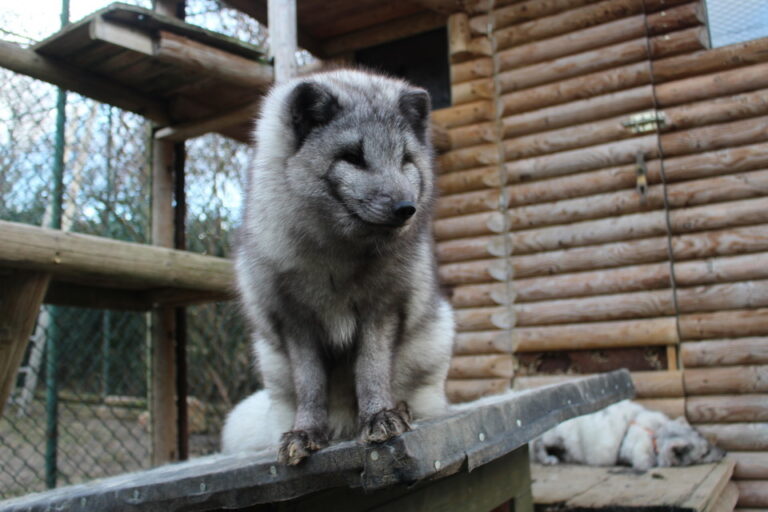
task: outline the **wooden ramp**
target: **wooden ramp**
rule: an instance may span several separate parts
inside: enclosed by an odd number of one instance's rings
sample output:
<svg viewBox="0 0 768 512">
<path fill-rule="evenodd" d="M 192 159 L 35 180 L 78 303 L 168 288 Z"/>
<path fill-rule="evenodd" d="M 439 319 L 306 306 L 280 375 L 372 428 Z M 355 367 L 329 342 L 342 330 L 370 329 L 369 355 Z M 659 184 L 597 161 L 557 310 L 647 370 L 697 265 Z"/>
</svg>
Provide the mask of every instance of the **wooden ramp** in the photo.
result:
<svg viewBox="0 0 768 512">
<path fill-rule="evenodd" d="M 346 511 L 371 510 L 426 511 L 430 510 L 487 511 L 513 499 L 515 511 L 532 511 L 527 442 L 564 420 L 594 411 L 632 395 L 634 391 L 627 371 L 619 371 L 491 399 L 448 416 L 419 424 L 415 429 L 381 445 L 361 445 L 354 441 L 336 444 L 313 455 L 298 468 L 276 464 L 274 449 L 256 453 L 211 456 L 140 472 L 58 489 L 0 503 L 1 512 L 68 511 L 147 511 L 170 512 L 176 510 L 323 510 Z"/>
<path fill-rule="evenodd" d="M 681 468 L 656 468 L 642 473 L 627 467 L 595 467 L 567 464 L 552 466 L 532 464 L 532 490 L 537 510 L 620 510 L 624 512 L 658 510 L 673 511 L 720 512 L 733 511 L 738 497 L 738 489 L 730 480 L 734 467 L 734 461 L 726 459 L 716 464 L 705 464 Z"/>
</svg>

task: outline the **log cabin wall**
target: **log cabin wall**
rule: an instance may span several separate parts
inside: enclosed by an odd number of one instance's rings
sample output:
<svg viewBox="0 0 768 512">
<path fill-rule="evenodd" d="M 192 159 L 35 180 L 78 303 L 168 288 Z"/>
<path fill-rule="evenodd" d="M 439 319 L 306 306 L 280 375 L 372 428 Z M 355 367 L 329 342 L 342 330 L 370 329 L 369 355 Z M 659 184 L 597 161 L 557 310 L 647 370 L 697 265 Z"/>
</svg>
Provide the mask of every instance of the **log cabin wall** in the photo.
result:
<svg viewBox="0 0 768 512">
<path fill-rule="evenodd" d="M 576 375 L 627 367 L 633 372 L 639 400 L 674 417 L 683 415 L 733 453 L 738 462 L 735 477 L 741 490 L 739 507 L 768 508 L 768 196 L 768 38 L 709 50 L 703 4 L 686 0 L 623 0 L 477 1 L 465 12 L 449 17 L 452 107 L 435 112 L 434 121 L 446 130 L 452 148 L 439 157 L 439 198 L 435 223 L 440 277 L 451 293 L 458 326 L 455 355 L 447 386 L 451 400 L 460 401 L 505 389 L 514 378 L 515 388 L 531 387 Z"/>
</svg>

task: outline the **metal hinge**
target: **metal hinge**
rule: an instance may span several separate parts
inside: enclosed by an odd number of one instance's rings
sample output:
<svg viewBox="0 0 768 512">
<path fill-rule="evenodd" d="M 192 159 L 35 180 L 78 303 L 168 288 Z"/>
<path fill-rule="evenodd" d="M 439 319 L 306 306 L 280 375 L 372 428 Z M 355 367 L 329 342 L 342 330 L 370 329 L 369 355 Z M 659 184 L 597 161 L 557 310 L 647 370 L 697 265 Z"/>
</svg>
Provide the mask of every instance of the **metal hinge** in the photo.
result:
<svg viewBox="0 0 768 512">
<path fill-rule="evenodd" d="M 647 172 L 647 168 L 644 156 L 642 152 L 638 152 L 636 155 L 636 190 L 640 196 L 640 201 L 644 204 L 647 200 L 648 187 Z"/>
<path fill-rule="evenodd" d="M 629 129 L 634 133 L 647 133 L 663 129 L 666 126 L 667 120 L 666 116 L 663 111 L 651 110 L 646 111 L 631 115 L 627 121 L 622 122 L 623 126 Z"/>
</svg>

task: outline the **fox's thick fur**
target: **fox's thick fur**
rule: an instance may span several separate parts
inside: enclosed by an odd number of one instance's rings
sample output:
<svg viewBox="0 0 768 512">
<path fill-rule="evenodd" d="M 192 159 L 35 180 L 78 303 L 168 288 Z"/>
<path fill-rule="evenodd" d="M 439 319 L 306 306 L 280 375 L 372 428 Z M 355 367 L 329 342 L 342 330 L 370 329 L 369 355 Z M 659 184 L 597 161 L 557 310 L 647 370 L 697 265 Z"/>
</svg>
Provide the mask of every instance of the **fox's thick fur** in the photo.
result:
<svg viewBox="0 0 768 512">
<path fill-rule="evenodd" d="M 428 93 L 403 81 L 354 70 L 339 70 L 295 79 L 273 89 L 264 102 L 255 135 L 257 147 L 244 203 L 244 215 L 236 253 L 236 276 L 244 311 L 254 332 L 253 348 L 265 388 L 244 400 L 232 412 L 224 425 L 223 452 L 251 450 L 280 443 L 279 460 L 294 465 L 333 439 L 358 437 L 365 442 L 382 442 L 409 429 L 411 414 L 415 419 L 443 414 L 447 404 L 443 389 L 451 356 L 454 328 L 451 308 L 439 292 L 433 250 L 431 222 L 434 194 L 433 155 L 430 143 Z"/>
<path fill-rule="evenodd" d="M 699 463 L 720 461 L 726 453 L 711 444 L 683 418 L 672 420 L 662 413 L 648 410 L 636 403 L 625 400 L 597 412 L 566 421 L 542 435 L 533 442 L 533 454 L 536 461 L 545 464 L 555 464 L 563 462 L 600 466 L 627 465 L 639 470 L 646 470 L 652 467 L 685 466 Z"/>
</svg>

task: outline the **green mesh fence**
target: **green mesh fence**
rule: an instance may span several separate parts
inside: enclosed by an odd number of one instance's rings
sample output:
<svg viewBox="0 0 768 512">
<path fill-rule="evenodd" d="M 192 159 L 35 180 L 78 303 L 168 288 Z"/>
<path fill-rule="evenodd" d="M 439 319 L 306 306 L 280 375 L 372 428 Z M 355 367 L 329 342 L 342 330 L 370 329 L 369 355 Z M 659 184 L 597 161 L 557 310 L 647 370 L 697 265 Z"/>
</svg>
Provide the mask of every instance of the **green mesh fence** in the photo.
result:
<svg viewBox="0 0 768 512">
<path fill-rule="evenodd" d="M 59 402 L 56 462 L 57 486 L 150 467 L 151 449 L 148 427 L 148 317 L 146 313 L 45 306 L 41 311 L 14 389 L 0 421 L 0 499 L 46 489 L 46 342 L 55 338 L 58 355 L 56 395 Z M 140 243 L 149 243 L 151 211 L 151 180 L 148 154 L 151 126 L 141 117 L 69 92 L 67 96 L 61 229 Z M 0 219 L 43 226 L 50 223 L 57 88 L 0 67 Z M 217 451 L 223 415 L 255 387 L 246 330 L 235 303 L 215 303 L 188 308 L 188 381 L 190 400 L 190 455 L 196 456 Z M 218 135 L 209 135 L 187 142 L 187 250 L 227 257 L 239 216 L 242 184 L 251 149 Z M 188 1 L 187 21 L 257 44 L 265 44 L 266 33 L 254 21 L 211 0 Z M 58 4 L 39 22 L 29 21 L 21 6 L 0 12 L 0 38 L 28 45 L 57 30 Z M 72 0 L 73 21 L 108 3 Z M 150 1 L 132 2 L 149 8 Z"/>
</svg>

